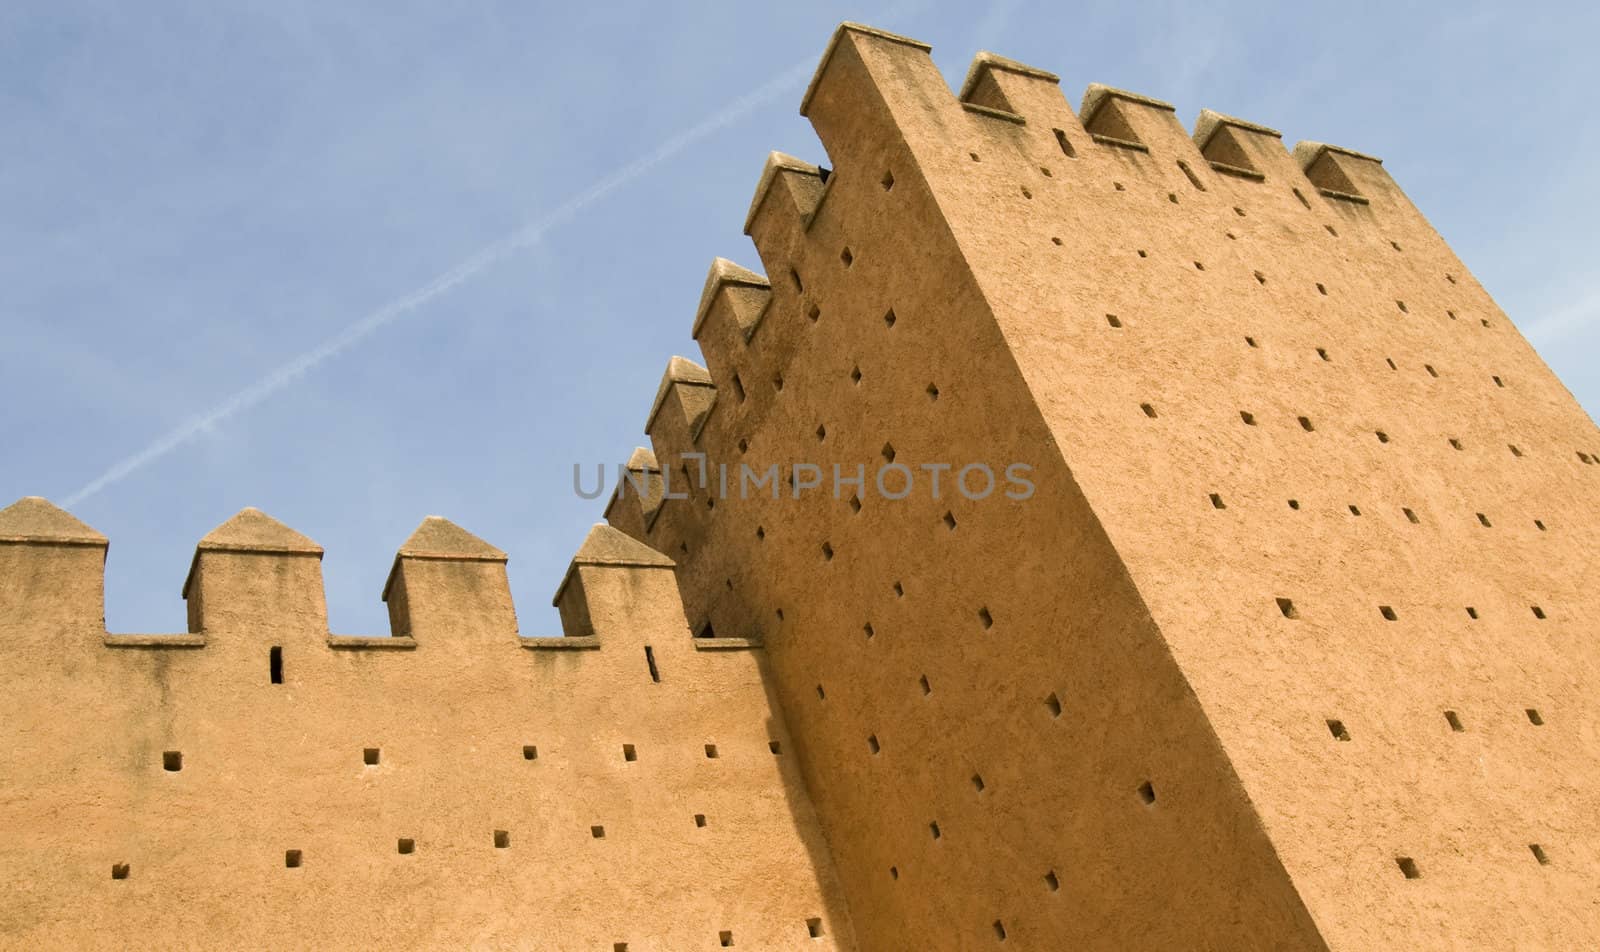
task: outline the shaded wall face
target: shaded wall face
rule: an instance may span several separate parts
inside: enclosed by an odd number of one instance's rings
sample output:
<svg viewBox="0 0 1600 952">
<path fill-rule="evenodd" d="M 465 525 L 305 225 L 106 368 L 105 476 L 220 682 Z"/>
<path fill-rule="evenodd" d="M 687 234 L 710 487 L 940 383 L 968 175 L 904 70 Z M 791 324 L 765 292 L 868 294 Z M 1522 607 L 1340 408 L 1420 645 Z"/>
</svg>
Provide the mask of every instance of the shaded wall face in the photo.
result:
<svg viewBox="0 0 1600 952">
<path fill-rule="evenodd" d="M 910 151 L 899 128 L 927 92 L 929 122 L 945 114 L 925 83 L 940 81 L 921 53 L 845 40 L 833 53 L 810 109 L 835 165 L 825 184 L 804 169 L 772 172 L 749 224 L 771 283 L 770 299 L 747 340 L 742 301 L 715 297 L 697 335 L 718 391 L 703 422 L 668 400 L 651 427 L 657 464 L 670 476 L 699 465 L 691 452 L 734 466 L 780 467 L 781 498 L 697 488 L 633 530 L 675 558 L 691 629 L 761 635 L 865 948 L 1070 947 L 1319 947 L 1319 941 L 1194 699 L 1061 455 L 923 176 L 928 158 Z M 923 464 L 961 466 L 1028 464 L 1035 495 L 1010 501 L 1001 488 L 983 500 L 967 499 L 948 471 L 937 499 Z M 872 477 L 891 460 L 914 471 L 918 487 L 904 499 L 886 499 Z M 795 496 L 789 480 L 798 463 L 820 466 L 824 485 Z M 832 466 L 848 476 L 864 465 L 868 484 L 833 493 Z M 969 147 L 952 127 L 949 149 L 967 163 Z"/>
<path fill-rule="evenodd" d="M 919 140 L 941 203 L 1049 430 L 1209 719 L 1325 938 L 1341 949 L 1407 940 L 1420 947 L 1581 947 L 1600 929 L 1592 896 L 1600 863 L 1594 776 L 1597 655 L 1588 622 L 1600 608 L 1592 541 L 1600 521 L 1600 433 L 1376 161 L 1336 151 L 1301 151 L 1308 173 L 1268 130 L 1223 125 L 1201 151 L 1168 110 L 1132 100 L 1113 101 L 1117 119 L 1080 125 L 1053 83 L 997 69 L 987 94 L 1027 121 L 975 121 L 960 139 L 982 162 L 963 161 L 948 128 Z M 1118 144 L 1091 136 L 1115 125 Z M 1054 129 L 1076 147 L 1068 158 Z"/>
<path fill-rule="evenodd" d="M 207 596 L 199 635 L 127 637 L 110 648 L 99 617 L 100 548 L 0 544 L 0 779 L 0 948 L 213 947 L 639 949 L 718 947 L 725 932 L 739 948 L 854 948 L 850 925 L 793 757 L 793 742 L 767 695 L 758 651 L 704 650 L 690 641 L 670 569 L 578 566 L 571 586 L 594 624 L 587 647 L 522 646 L 511 615 L 503 564 L 403 559 L 394 591 L 403 591 L 415 647 L 334 647 L 320 625 L 320 575 L 316 556 L 203 552 L 190 592 Z"/>
</svg>

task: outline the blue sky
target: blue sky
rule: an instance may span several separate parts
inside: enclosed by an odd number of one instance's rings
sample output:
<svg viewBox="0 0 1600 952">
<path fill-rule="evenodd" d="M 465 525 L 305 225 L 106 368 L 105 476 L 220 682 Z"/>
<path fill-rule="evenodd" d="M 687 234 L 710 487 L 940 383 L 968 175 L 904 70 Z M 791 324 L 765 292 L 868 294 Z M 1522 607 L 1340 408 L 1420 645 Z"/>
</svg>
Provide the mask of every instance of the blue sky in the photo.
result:
<svg viewBox="0 0 1600 952">
<path fill-rule="evenodd" d="M 111 538 L 106 609 L 112 631 L 182 631 L 181 584 L 196 540 L 243 506 L 256 505 L 324 544 L 331 627 L 340 634 L 388 631 L 379 594 L 394 551 L 425 514 L 443 514 L 507 550 L 524 635 L 557 633 L 549 598 L 600 505 L 572 495 L 571 463 L 623 460 L 635 444 L 667 357 L 698 356 L 688 332 L 707 265 L 718 254 L 760 268 L 740 225 L 768 150 L 827 162 L 797 104 L 836 23 L 858 19 L 926 40 L 953 85 L 981 47 L 1057 72 L 1073 105 L 1092 81 L 1173 100 L 1186 125 L 1205 107 L 1282 128 L 1287 142 L 1311 138 L 1376 153 L 1589 411 L 1600 411 L 1600 292 L 1591 281 L 1600 70 L 1586 40 L 1600 32 L 1594 5 L 1106 3 L 661 4 L 213 3 L 10 2 L 0 12 L 0 502 L 35 493 L 64 503 Z M 480 266 L 415 308 L 383 310 L 472 260 Z M 311 354 L 313 364 L 279 387 L 273 372 Z M 363 336 L 349 331 L 374 314 L 380 325 Z"/>
</svg>

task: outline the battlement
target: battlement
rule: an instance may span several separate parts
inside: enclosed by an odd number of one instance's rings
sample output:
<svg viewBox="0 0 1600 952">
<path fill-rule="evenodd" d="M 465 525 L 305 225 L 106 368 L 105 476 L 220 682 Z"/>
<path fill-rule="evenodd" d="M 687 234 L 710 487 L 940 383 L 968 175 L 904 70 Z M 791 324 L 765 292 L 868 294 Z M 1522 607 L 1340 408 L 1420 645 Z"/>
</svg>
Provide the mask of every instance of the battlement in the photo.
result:
<svg viewBox="0 0 1600 952">
<path fill-rule="evenodd" d="M 0 946 L 91 947 L 170 943 L 227 947 L 299 944 L 305 935 L 343 949 L 460 944 L 465 936 L 500 947 L 667 948 L 715 945 L 721 935 L 758 948 L 815 940 L 825 948 L 853 949 L 847 914 L 798 772 L 785 762 L 794 745 L 767 692 L 761 643 L 747 639 L 692 640 L 668 558 L 604 523 L 592 527 L 554 592 L 564 635 L 528 638 L 519 632 L 506 573 L 508 553 L 442 517 L 428 516 L 399 548 L 383 590 L 392 632 L 372 637 L 328 633 L 318 543 L 256 509 L 245 509 L 200 539 L 184 587 L 190 631 L 176 634 L 107 634 L 103 619 L 104 536 L 46 500 L 30 496 L 0 511 L 0 715 L 10 729 L 0 759 L 11 793 L 0 805 L 0 890 Z M 468 889 L 422 890 L 417 876 Z"/>
<path fill-rule="evenodd" d="M 1425 945 L 1584 944 L 1600 927 L 1549 874 L 1548 842 L 1595 826 L 1538 784 L 1586 768 L 1548 746 L 1547 710 L 1584 704 L 1563 671 L 1593 667 L 1589 649 L 1557 649 L 1543 636 L 1587 587 L 1545 549 L 1564 546 L 1546 513 L 1593 489 L 1596 431 L 1374 156 L 1315 142 L 1287 147 L 1274 127 L 1205 108 L 1186 129 L 1169 101 L 1090 83 L 1074 111 L 1053 72 L 981 51 L 953 91 L 920 41 L 847 22 L 835 32 L 799 105 L 827 154 L 827 167 L 772 151 L 763 162 L 743 227 L 762 263 L 756 270 L 715 258 L 689 323 L 706 365 L 673 357 L 650 408 L 648 438 L 605 510 L 609 524 L 671 558 L 690 631 L 761 639 L 847 894 L 874 915 L 857 923 L 864 948 L 1071 947 L 1365 948 L 1374 934 Z M 973 461 L 1027 463 L 1038 491 L 1025 502 L 926 492 L 927 477 Z M 871 476 L 897 467 L 923 491 L 890 497 Z M 1472 897 L 1517 896 L 1514 927 Z M 1489 541 L 1491 497 L 1517 528 Z M 1462 707 L 1486 724 L 1461 755 Z M 726 473 L 771 474 L 754 494 Z M 835 494 L 824 475 L 865 473 Z M 1387 636 L 1406 617 L 1424 618 L 1398 642 Z M 1428 795 L 1406 796 L 1422 763 Z M 1359 748 L 1350 710 L 1376 744 Z M 1571 866 L 1593 878 L 1586 851 Z"/>
</svg>

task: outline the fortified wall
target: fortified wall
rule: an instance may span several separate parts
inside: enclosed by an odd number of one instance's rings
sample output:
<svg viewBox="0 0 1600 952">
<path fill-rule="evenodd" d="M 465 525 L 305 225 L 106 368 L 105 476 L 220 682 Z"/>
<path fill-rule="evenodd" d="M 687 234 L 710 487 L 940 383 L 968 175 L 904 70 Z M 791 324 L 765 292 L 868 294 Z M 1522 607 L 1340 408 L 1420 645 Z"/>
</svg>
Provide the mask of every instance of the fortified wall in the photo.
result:
<svg viewBox="0 0 1600 952">
<path fill-rule="evenodd" d="M 668 559 L 604 525 L 590 532 L 555 594 L 566 637 L 520 637 L 501 551 L 444 519 L 429 516 L 399 550 L 384 593 L 393 626 L 389 638 L 329 635 L 317 544 L 258 511 L 247 508 L 200 541 L 185 584 L 189 632 L 157 635 L 106 634 L 101 593 L 107 539 L 43 499 L 27 498 L 0 513 L 0 948 L 590 949 L 617 952 L 700 948 L 855 949 L 843 899 L 793 757 L 793 741 L 768 692 L 761 656 L 748 639 L 690 640 Z"/>
<path fill-rule="evenodd" d="M 499 549 L 431 518 L 399 552 L 388 588 L 390 638 L 329 636 L 314 542 L 249 509 L 202 541 L 185 587 L 191 632 L 173 636 L 106 635 L 100 593 L 105 539 L 40 499 L 0 512 L 0 684 L 9 735 L 0 749 L 0 943 L 12 947 L 156 945 L 584 949 L 1150 949 L 1589 948 L 1600 938 L 1599 652 L 1591 635 L 1600 600 L 1600 432 L 1372 155 L 1310 142 L 1288 150 L 1272 128 L 1206 110 L 1190 132 L 1162 100 L 1092 85 L 1075 112 L 1052 73 L 983 53 L 953 94 L 918 41 L 847 23 L 836 33 L 802 102 L 832 168 L 771 154 L 744 223 L 766 274 L 718 258 L 690 326 L 706 366 L 674 357 L 646 417 L 648 437 L 558 591 L 566 638 L 519 638 Z M 984 491 L 979 466 L 1027 478 Z"/>
<path fill-rule="evenodd" d="M 848 24 L 837 31 L 802 102 L 832 168 L 771 154 L 744 224 L 765 273 L 717 259 L 691 326 L 706 367 L 675 357 L 649 415 L 651 445 L 606 511 L 612 525 L 672 557 L 692 630 L 760 636 L 864 948 L 1577 948 L 1600 942 L 1600 653 L 1591 634 L 1600 609 L 1600 432 L 1373 156 L 1316 142 L 1287 148 L 1271 127 L 1205 110 L 1190 132 L 1165 101 L 1092 85 L 1074 111 L 1051 72 L 981 53 L 954 94 L 918 41 Z M 960 468 L 1031 465 L 1031 497 L 959 492 Z M 779 467 L 779 496 L 698 476 Z"/>
</svg>

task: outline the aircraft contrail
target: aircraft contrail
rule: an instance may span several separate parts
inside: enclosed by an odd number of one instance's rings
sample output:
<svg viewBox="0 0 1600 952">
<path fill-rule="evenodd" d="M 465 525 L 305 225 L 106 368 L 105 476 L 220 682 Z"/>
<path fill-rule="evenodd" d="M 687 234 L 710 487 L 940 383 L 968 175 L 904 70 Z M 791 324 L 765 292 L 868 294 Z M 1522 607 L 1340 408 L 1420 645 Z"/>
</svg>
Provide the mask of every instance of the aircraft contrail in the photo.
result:
<svg viewBox="0 0 1600 952">
<path fill-rule="evenodd" d="M 70 508 L 95 495 L 222 422 L 264 401 L 297 379 L 386 326 L 540 240 L 551 229 L 691 145 L 730 124 L 807 78 L 815 66 L 810 59 L 794 66 L 589 187 L 550 212 L 481 249 L 413 291 L 391 301 L 311 349 L 280 366 L 207 411 L 184 422 L 117 463 L 65 499 L 64 505 Z"/>
</svg>

